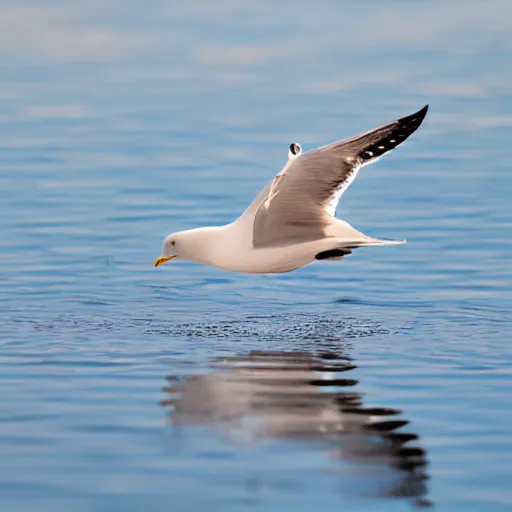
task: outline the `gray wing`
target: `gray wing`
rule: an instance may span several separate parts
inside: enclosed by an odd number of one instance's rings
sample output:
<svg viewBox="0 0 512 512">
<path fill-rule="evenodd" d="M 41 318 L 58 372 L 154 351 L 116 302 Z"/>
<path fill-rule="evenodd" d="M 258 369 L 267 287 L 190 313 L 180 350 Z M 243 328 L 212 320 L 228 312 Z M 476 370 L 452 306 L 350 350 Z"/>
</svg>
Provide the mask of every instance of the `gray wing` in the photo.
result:
<svg viewBox="0 0 512 512">
<path fill-rule="evenodd" d="M 428 110 L 428 105 L 416 113 L 349 139 L 342 140 L 305 153 L 291 161 L 274 179 L 270 186 L 265 187 L 265 197 L 258 196 L 259 202 L 255 211 L 253 231 L 253 242 L 255 247 L 274 245 L 284 243 L 290 240 L 297 242 L 322 238 L 327 227 L 332 222 L 340 196 L 348 187 L 355 177 L 360 167 L 371 163 L 406 140 L 421 124 Z"/>
</svg>

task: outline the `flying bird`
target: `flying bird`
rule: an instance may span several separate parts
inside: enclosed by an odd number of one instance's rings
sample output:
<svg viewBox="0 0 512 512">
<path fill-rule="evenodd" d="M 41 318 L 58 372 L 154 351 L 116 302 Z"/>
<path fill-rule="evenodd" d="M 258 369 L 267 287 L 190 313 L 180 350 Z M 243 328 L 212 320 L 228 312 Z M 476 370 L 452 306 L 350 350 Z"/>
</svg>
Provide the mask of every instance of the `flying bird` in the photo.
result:
<svg viewBox="0 0 512 512">
<path fill-rule="evenodd" d="M 370 246 L 386 246 L 403 244 L 406 240 L 386 240 L 370 237 L 358 231 L 345 221 L 335 217 L 339 199 L 355 178 L 360 168 L 372 163 L 402 143 L 419 128 L 429 109 L 427 105 L 418 112 L 367 132 L 305 152 L 299 144 L 293 143 L 289 146 L 288 160 L 282 170 L 262 190 L 243 214 L 232 223 L 222 226 L 203 227 L 172 233 L 165 238 L 161 256 L 155 260 L 154 265 L 158 266 L 175 258 L 207 264 L 230 271 L 257 274 L 281 273 L 294 270 L 316 260 L 339 259 L 349 254 L 356 248 Z"/>
</svg>

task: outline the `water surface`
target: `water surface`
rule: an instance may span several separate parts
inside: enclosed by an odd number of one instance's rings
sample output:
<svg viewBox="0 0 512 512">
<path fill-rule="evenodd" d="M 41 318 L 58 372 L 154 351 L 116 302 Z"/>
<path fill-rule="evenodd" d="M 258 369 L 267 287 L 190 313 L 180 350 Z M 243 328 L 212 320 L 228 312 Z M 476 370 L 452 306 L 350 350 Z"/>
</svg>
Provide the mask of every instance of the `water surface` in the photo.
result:
<svg viewBox="0 0 512 512">
<path fill-rule="evenodd" d="M 3 510 L 31 511 L 90 510 L 238 510 L 249 507 L 261 510 L 404 510 L 433 503 L 440 510 L 508 510 L 511 505 L 512 414 L 510 408 L 512 300 L 511 182 L 512 72 L 507 64 L 512 47 L 512 8 L 507 1 L 424 1 L 282 3 L 192 2 L 187 3 L 72 2 L 6 2 L 0 9 L 0 204 L 0 305 L 1 309 L 0 500 Z M 273 276 L 246 276 L 177 261 L 156 270 L 151 266 L 168 231 L 232 221 L 285 162 L 289 143 L 296 140 L 307 149 L 368 129 L 416 111 L 427 102 L 432 108 L 416 136 L 374 166 L 365 167 L 344 197 L 338 213 L 362 231 L 376 237 L 409 239 L 404 247 L 359 250 L 341 262 L 316 263 L 292 273 Z M 390 428 L 367 428 L 382 422 Z"/>
</svg>

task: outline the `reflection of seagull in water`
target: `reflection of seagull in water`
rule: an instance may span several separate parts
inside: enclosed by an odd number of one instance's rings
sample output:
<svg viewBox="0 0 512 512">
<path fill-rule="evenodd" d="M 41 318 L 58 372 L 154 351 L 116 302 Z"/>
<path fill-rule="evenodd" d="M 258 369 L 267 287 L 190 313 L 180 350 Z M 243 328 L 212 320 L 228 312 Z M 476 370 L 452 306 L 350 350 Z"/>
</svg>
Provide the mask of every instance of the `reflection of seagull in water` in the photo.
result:
<svg viewBox="0 0 512 512">
<path fill-rule="evenodd" d="M 400 413 L 397 409 L 373 407 L 364 407 L 361 395 L 353 390 L 358 381 L 346 377 L 346 372 L 356 367 L 347 358 L 329 354 L 316 357 L 306 353 L 267 353 L 255 352 L 245 357 L 221 359 L 214 364 L 216 371 L 210 374 L 188 377 L 184 379 L 169 377 L 170 386 L 165 389 L 170 396 L 161 403 L 166 406 L 172 406 L 171 421 L 176 426 L 212 424 L 232 439 L 247 438 L 253 442 L 284 439 L 306 442 L 313 446 L 326 442 L 329 455 L 337 460 L 363 464 L 367 474 L 376 469 L 379 474 L 391 475 L 393 483 L 383 492 L 388 495 L 418 497 L 426 493 L 424 468 L 426 464 L 424 449 L 414 446 L 410 447 L 405 445 L 418 437 L 414 434 L 398 431 L 408 421 L 389 418 Z"/>
<path fill-rule="evenodd" d="M 375 161 L 407 139 L 421 124 L 427 112 L 428 105 L 419 111 L 389 124 L 345 140 L 338 141 L 304 153 L 299 145 L 294 143 L 290 146 L 288 162 L 269 184 L 264 188 L 245 212 L 235 221 L 224 226 L 196 228 L 171 234 L 165 240 L 161 256 L 155 262 L 155 266 L 177 258 L 208 264 L 228 270 L 249 273 L 274 273 L 294 270 L 315 260 L 339 258 L 351 253 L 351 249 L 367 246 L 399 245 L 405 241 L 383 240 L 367 236 L 353 228 L 350 224 L 334 217 L 339 199 L 352 182 L 360 168 Z"/>
</svg>

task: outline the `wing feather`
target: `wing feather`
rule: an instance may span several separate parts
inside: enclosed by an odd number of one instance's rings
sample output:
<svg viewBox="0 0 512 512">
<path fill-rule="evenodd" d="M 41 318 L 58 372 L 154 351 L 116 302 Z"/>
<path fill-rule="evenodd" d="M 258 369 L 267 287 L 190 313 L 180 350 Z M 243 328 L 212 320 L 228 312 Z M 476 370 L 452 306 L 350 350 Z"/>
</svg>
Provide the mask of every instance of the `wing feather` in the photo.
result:
<svg viewBox="0 0 512 512">
<path fill-rule="evenodd" d="M 269 194 L 260 203 L 255 214 L 253 232 L 254 247 L 286 242 L 289 238 L 296 241 L 314 239 L 324 237 L 326 229 L 333 220 L 339 199 L 355 178 L 359 169 L 363 166 L 373 162 L 406 140 L 421 124 L 428 110 L 426 106 L 414 114 L 348 139 L 342 140 L 302 154 L 287 163 L 283 169 L 274 179 L 269 189 Z"/>
</svg>

